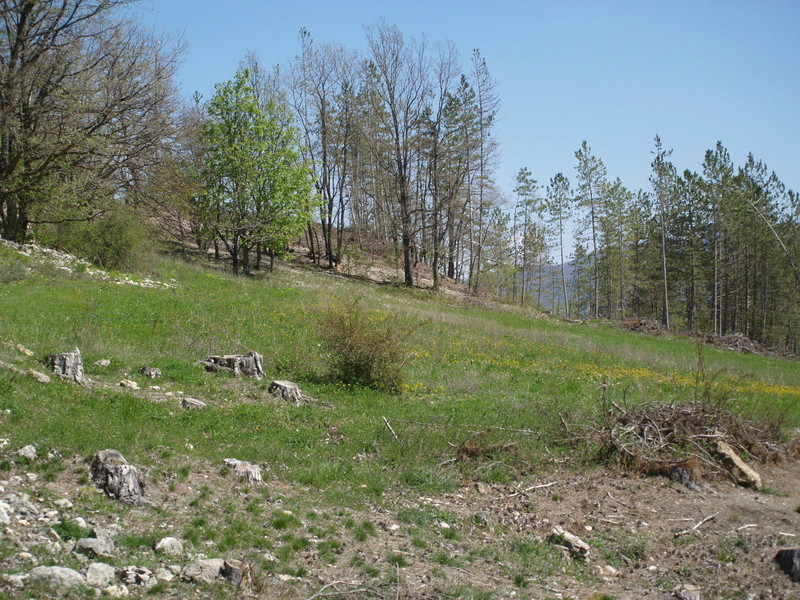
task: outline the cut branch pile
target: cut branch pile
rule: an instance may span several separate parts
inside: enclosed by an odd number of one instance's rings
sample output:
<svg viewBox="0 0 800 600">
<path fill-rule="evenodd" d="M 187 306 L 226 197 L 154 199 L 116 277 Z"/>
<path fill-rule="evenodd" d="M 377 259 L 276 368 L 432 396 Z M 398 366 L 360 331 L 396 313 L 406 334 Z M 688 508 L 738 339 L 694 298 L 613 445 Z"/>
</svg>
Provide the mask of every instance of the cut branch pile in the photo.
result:
<svg viewBox="0 0 800 600">
<path fill-rule="evenodd" d="M 619 326 L 623 329 L 630 331 L 639 332 L 654 335 L 659 335 L 666 332 L 666 328 L 659 322 L 646 317 L 635 317 L 626 319 L 619 322 Z"/>
<path fill-rule="evenodd" d="M 647 474 L 664 475 L 684 483 L 704 477 L 732 476 L 720 454 L 718 442 L 722 441 L 739 454 L 764 461 L 779 459 L 787 451 L 780 439 L 780 430 L 776 425 L 762 424 L 735 415 L 717 405 L 701 402 L 690 402 L 682 404 L 646 404 L 624 409 L 615 403 L 605 414 L 601 425 L 579 425 L 582 432 L 573 434 L 572 439 L 598 448 L 601 457 L 614 457 L 622 467 L 634 469 Z"/>
</svg>

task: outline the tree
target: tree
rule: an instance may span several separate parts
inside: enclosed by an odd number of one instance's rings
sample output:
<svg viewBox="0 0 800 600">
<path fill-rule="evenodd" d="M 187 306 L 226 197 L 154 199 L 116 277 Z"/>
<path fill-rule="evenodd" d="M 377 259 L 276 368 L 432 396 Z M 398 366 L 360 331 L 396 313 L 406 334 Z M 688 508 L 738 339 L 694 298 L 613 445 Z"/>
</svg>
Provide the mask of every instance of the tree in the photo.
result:
<svg viewBox="0 0 800 600">
<path fill-rule="evenodd" d="M 169 137 L 175 97 L 172 81 L 179 50 L 130 23 L 115 17 L 119 9 L 131 0 L 62 0 L 56 3 L 37 0 L 2 0 L 0 7 L 0 218 L 3 236 L 20 242 L 26 238 L 30 224 L 83 220 L 103 210 L 99 203 L 122 195 L 145 180 L 148 169 L 157 163 Z"/>
<path fill-rule="evenodd" d="M 653 187 L 659 218 L 661 249 L 662 273 L 662 307 L 661 321 L 668 331 L 670 327 L 669 314 L 669 296 L 667 258 L 667 242 L 669 213 L 675 192 L 676 176 L 675 167 L 667 160 L 673 151 L 664 149 L 659 136 L 655 136 L 655 157 L 651 164 L 653 171 L 651 177 L 651 183 Z"/>
<path fill-rule="evenodd" d="M 413 286 L 414 247 L 412 170 L 414 166 L 415 139 L 430 89 L 428 76 L 429 66 L 426 42 L 407 41 L 397 27 L 381 22 L 377 27 L 368 29 L 370 83 L 383 108 L 375 114 L 381 121 L 381 130 L 385 135 L 384 144 L 373 147 L 378 163 L 387 170 L 393 180 L 394 193 L 399 211 L 400 233 L 402 248 L 404 281 L 407 286 Z"/>
<path fill-rule="evenodd" d="M 443 237 L 442 217 L 453 193 L 457 191 L 461 182 L 457 151 L 453 151 L 454 147 L 448 126 L 448 118 L 453 116 L 452 105 L 453 101 L 452 88 L 457 77 L 458 62 L 456 49 L 450 42 L 439 46 L 434 68 L 435 78 L 435 103 L 427 110 L 426 131 L 428 158 L 428 189 L 431 199 L 431 232 L 433 288 L 438 290 L 440 283 L 441 242 Z"/>
<path fill-rule="evenodd" d="M 491 133 L 499 106 L 499 99 L 496 92 L 496 83 L 490 73 L 485 59 L 478 49 L 473 49 L 471 64 L 472 68 L 473 86 L 475 94 L 476 128 L 477 139 L 475 144 L 477 165 L 471 172 L 477 198 L 477 206 L 474 211 L 474 232 L 470 249 L 471 253 L 469 283 L 474 291 L 478 291 L 482 249 L 485 238 L 484 221 L 491 211 L 488 201 L 489 195 L 493 190 L 492 173 L 496 162 L 498 146 Z"/>
<path fill-rule="evenodd" d="M 324 247 L 324 255 L 330 268 L 335 269 L 340 261 L 343 248 L 345 220 L 348 201 L 348 187 L 351 182 L 351 157 L 356 139 L 355 113 L 356 89 L 359 82 L 358 61 L 355 55 L 339 46 L 326 45 L 317 49 L 307 29 L 300 29 L 301 53 L 293 65 L 290 89 L 291 99 L 304 135 L 303 153 L 315 171 L 315 188 L 320 196 L 319 215 Z M 318 262 L 322 252 L 314 252 L 314 235 L 310 229 L 309 237 L 313 259 Z"/>
<path fill-rule="evenodd" d="M 300 159 L 298 132 L 287 125 L 288 107 L 273 100 L 266 103 L 266 112 L 260 108 L 249 81 L 250 72 L 244 69 L 238 71 L 233 80 L 217 85 L 215 94 L 207 107 L 209 119 L 205 134 L 208 147 L 205 174 L 206 194 L 204 200 L 205 213 L 219 239 L 225 246 L 231 258 L 234 273 L 238 274 L 240 265 L 249 273 L 249 252 L 261 244 L 272 256 L 285 250 L 290 238 L 302 232 L 310 216 L 311 183 L 309 170 Z"/>
<path fill-rule="evenodd" d="M 600 297 L 605 297 L 606 312 L 607 318 L 624 318 L 626 309 L 629 303 L 632 287 L 633 256 L 635 242 L 631 216 L 635 214 L 633 207 L 634 195 L 624 187 L 620 179 L 611 182 L 605 182 L 603 188 L 604 210 L 598 221 L 598 229 L 601 240 L 602 276 L 600 285 L 596 290 Z"/>
<path fill-rule="evenodd" d="M 560 266 L 563 297 L 566 317 L 570 318 L 570 305 L 566 279 L 566 266 L 564 252 L 564 239 L 566 223 L 572 215 L 572 201 L 569 180 L 561 173 L 557 173 L 550 181 L 546 191 L 546 205 L 551 221 L 555 226 L 558 238 L 558 244 L 560 255 Z"/>
<path fill-rule="evenodd" d="M 599 317 L 599 305 L 600 301 L 599 286 L 600 282 L 597 238 L 599 222 L 603 215 L 602 204 L 602 192 L 605 184 L 606 170 L 602 160 L 594 156 L 586 141 L 584 139 L 579 150 L 574 153 L 578 163 L 576 167 L 577 175 L 577 204 L 588 211 L 587 217 L 592 245 L 592 311 L 595 318 Z"/>
<path fill-rule="evenodd" d="M 513 249 L 515 270 L 519 270 L 520 284 L 520 304 L 524 305 L 531 259 L 542 256 L 545 249 L 544 237 L 541 230 L 534 221 L 533 216 L 541 210 L 540 202 L 537 196 L 538 182 L 533 178 L 529 169 L 522 167 L 516 175 L 516 185 L 514 189 L 517 199 L 514 207 L 513 228 L 514 245 Z"/>
</svg>

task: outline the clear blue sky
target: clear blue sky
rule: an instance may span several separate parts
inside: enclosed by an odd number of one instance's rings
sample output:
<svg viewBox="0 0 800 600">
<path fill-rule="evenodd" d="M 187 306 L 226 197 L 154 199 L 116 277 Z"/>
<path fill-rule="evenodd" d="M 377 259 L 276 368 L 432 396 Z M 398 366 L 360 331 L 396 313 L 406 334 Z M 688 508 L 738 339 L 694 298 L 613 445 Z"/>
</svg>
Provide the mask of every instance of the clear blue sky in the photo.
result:
<svg viewBox="0 0 800 600">
<path fill-rule="evenodd" d="M 501 188 L 510 192 L 516 171 L 526 165 L 542 184 L 559 171 L 574 179 L 574 153 L 584 138 L 607 166 L 609 177 L 620 177 L 630 189 L 647 188 L 654 135 L 660 134 L 665 146 L 674 149 L 672 159 L 678 170 L 700 168 L 705 150 L 721 140 L 739 166 L 750 151 L 774 170 L 789 188 L 800 191 L 800 3 L 796 0 L 637 1 L 571 2 L 567 0 L 423 1 L 375 2 L 364 0 L 151 0 L 139 5 L 134 12 L 158 30 L 179 35 L 188 45 L 179 78 L 182 91 L 187 97 L 197 90 L 209 98 L 215 83 L 231 78 L 247 50 L 253 50 L 264 65 L 287 64 L 298 51 L 298 30 L 307 27 L 317 44 L 337 43 L 353 49 L 365 48 L 364 27 L 383 17 L 410 37 L 424 34 L 433 42 L 450 39 L 458 48 L 466 68 L 472 48 L 480 49 L 497 84 L 501 105 L 497 133 L 503 159 L 496 178 Z"/>
</svg>

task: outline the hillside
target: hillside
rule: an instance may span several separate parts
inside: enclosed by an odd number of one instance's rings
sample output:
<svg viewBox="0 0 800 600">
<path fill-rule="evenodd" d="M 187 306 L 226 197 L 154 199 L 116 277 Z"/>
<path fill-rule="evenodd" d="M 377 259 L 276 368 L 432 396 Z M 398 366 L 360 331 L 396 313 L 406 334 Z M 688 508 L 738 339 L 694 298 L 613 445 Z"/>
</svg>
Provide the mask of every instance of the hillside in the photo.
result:
<svg viewBox="0 0 800 600">
<path fill-rule="evenodd" d="M 799 588 L 772 561 L 779 547 L 796 544 L 800 528 L 800 468 L 790 439 L 800 425 L 800 370 L 796 361 L 706 348 L 680 337 L 640 335 L 597 322 L 571 323 L 480 306 L 459 297 L 367 283 L 283 263 L 269 276 L 236 279 L 214 268 L 163 258 L 145 280 L 52 261 L 0 247 L 0 362 L 15 368 L 0 368 L 1 498 L 6 516 L 0 550 L 5 598 L 31 597 L 43 589 L 24 577 L 36 564 L 70 567 L 85 575 L 90 563 L 103 562 L 118 568 L 111 593 L 148 597 L 227 597 L 233 592 L 229 581 L 197 582 L 186 575 L 186 564 L 213 558 L 239 560 L 248 574 L 239 594 L 267 598 L 669 598 L 680 584 L 699 585 L 703 598 L 792 598 Z M 752 462 L 764 479 L 760 491 L 736 487 L 721 473 L 684 483 L 619 467 L 615 456 L 597 459 L 598 442 L 586 442 L 612 412 L 640 405 L 682 404 L 692 401 L 783 429 L 767 464 Z M 405 347 L 400 393 L 342 384 L 327 377 L 329 360 L 320 335 L 320 316 L 332 306 L 351 306 L 355 300 L 366 314 L 393 325 Z M 90 481 L 89 464 L 97 451 L 114 448 L 143 473 L 149 506 L 133 506 L 107 498 Z M 208 355 L 252 352 L 263 354 L 266 379 L 256 380 L 206 372 L 198 363 Z M 79 347 L 90 384 L 40 383 L 27 371 L 47 372 L 43 358 Z M 108 532 L 114 550 L 90 559 L 71 550 L 95 527 Z M 271 380 L 295 381 L 311 400 L 296 404 L 275 399 L 267 391 Z M 558 524 L 590 545 L 589 560 L 571 558 L 563 540 L 547 539 Z M 264 484 L 241 482 L 223 462 L 230 457 L 261 466 Z M 167 535 L 180 539 L 184 550 L 173 557 L 154 552 L 154 544 Z M 185 410 L 180 401 L 188 396 L 206 403 L 204 410 Z M 162 370 L 153 381 L 138 372 L 144 365 Z M 674 534 L 714 515 L 690 534 Z M 145 569 L 137 576 L 118 570 L 131 565 Z M 15 454 L 26 445 L 35 445 L 35 456 Z"/>
</svg>

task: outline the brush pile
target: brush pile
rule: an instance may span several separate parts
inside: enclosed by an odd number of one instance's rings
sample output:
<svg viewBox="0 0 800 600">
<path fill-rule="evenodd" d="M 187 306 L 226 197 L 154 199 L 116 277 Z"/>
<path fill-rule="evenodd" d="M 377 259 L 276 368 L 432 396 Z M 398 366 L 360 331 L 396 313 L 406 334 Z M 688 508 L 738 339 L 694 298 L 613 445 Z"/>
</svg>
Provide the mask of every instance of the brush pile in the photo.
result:
<svg viewBox="0 0 800 600">
<path fill-rule="evenodd" d="M 598 449 L 600 457 L 615 458 L 622 467 L 653 475 L 663 475 L 682 482 L 694 481 L 702 478 L 735 477 L 720 449 L 728 446 L 738 455 L 763 461 L 776 461 L 786 454 L 787 449 L 781 441 L 778 425 L 763 424 L 737 416 L 713 403 L 695 401 L 682 404 L 644 404 L 624 409 L 615 403 L 604 413 L 601 425 L 582 426 L 584 433 L 572 437 Z"/>
<path fill-rule="evenodd" d="M 653 335 L 659 335 L 667 332 L 666 328 L 659 322 L 646 317 L 634 317 L 620 321 L 619 326 L 623 329 L 628 331 L 637 332 Z"/>
</svg>

